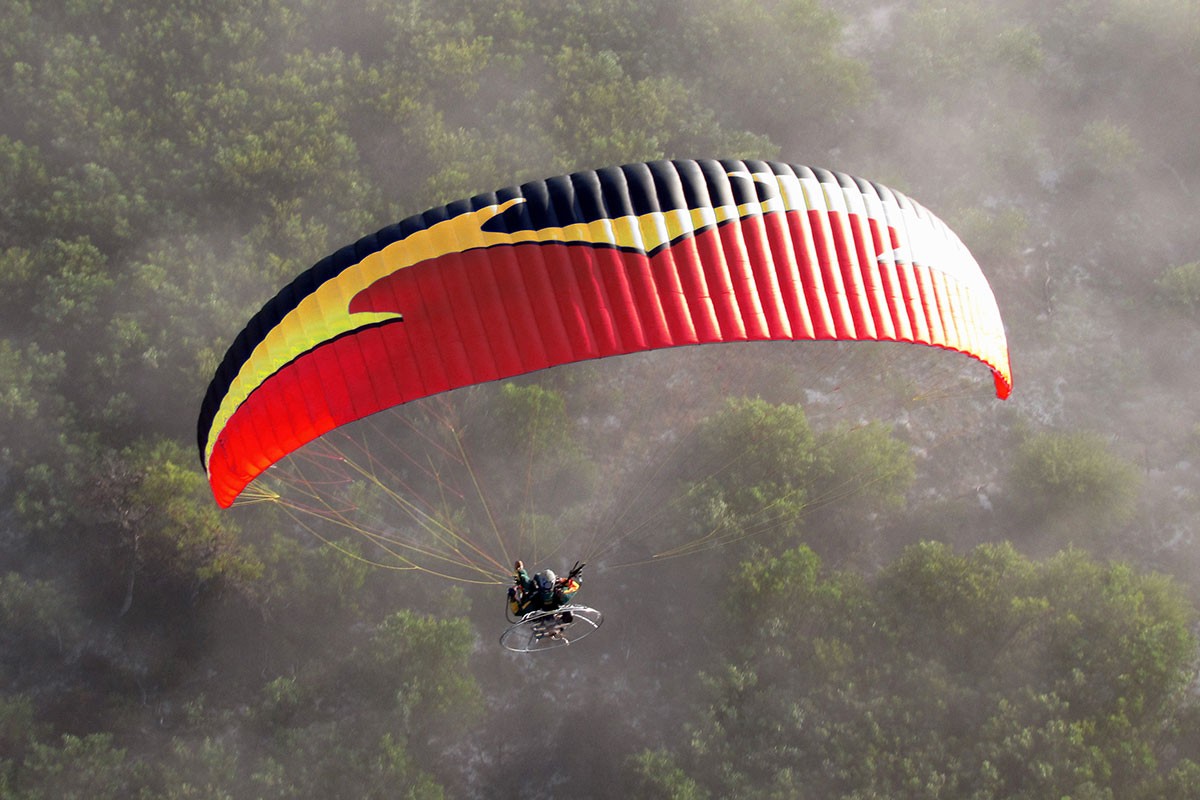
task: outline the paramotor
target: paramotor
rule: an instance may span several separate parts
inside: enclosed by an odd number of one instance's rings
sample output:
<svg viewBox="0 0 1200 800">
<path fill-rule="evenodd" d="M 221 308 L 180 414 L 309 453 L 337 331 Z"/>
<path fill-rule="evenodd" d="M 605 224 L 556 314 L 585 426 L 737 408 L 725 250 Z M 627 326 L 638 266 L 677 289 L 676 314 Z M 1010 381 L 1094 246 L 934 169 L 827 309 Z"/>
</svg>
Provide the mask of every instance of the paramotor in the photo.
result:
<svg viewBox="0 0 1200 800">
<path fill-rule="evenodd" d="M 572 604 L 547 612 L 531 612 L 503 632 L 500 638 L 501 645 L 510 651 L 525 652 L 545 650 L 567 645 L 579 640 L 598 629 L 603 622 L 603 615 L 595 609 L 582 605 Z"/>
</svg>

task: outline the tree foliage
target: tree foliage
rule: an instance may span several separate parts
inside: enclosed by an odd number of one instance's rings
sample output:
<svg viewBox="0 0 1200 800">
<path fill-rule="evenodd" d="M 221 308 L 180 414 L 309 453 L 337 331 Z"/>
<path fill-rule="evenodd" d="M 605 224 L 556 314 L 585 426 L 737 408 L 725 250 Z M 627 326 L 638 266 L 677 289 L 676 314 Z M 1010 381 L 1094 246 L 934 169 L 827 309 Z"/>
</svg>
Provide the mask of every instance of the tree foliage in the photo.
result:
<svg viewBox="0 0 1200 800">
<path fill-rule="evenodd" d="M 1173 267 L 1163 272 L 1155 282 L 1163 303 L 1189 315 L 1195 315 L 1200 308 L 1200 260 Z"/>
<path fill-rule="evenodd" d="M 526 797 L 556 790 L 585 769 L 596 795 L 666 797 L 1197 797 L 1200 713 L 1185 689 L 1195 651 L 1179 586 L 1141 571 L 1146 563 L 1195 581 L 1193 417 L 1200 234 L 1193 220 L 1200 162 L 1194 127 L 1200 115 L 1200 19 L 1195 0 L 1040 2 L 608 0 L 433 2 L 0 0 L 0 798 L 467 797 L 499 775 Z M 731 400 L 689 437 L 685 422 L 629 427 L 630 452 L 672 452 L 688 493 L 647 517 L 664 540 L 753 542 L 681 562 L 669 587 L 614 567 L 601 583 L 616 615 L 682 649 L 675 616 L 696 622 L 686 635 L 719 651 L 686 662 L 706 669 L 702 704 L 689 706 L 694 669 L 646 669 L 645 644 L 629 640 L 564 668 L 523 669 L 488 655 L 495 617 L 471 616 L 465 597 L 368 569 L 361 542 L 314 539 L 279 507 L 215 511 L 193 454 L 195 408 L 233 333 L 283 284 L 339 245 L 434 204 L 573 169 L 671 156 L 767 157 L 850 170 L 906 191 L 953 223 L 995 286 L 1021 368 L 1019 396 L 1005 411 L 888 382 L 870 405 L 848 399 L 846 361 L 815 374 L 777 363 L 771 400 Z M 664 371 L 639 405 L 618 379 L 602 386 L 586 372 L 498 388 L 495 405 L 449 422 L 468 456 L 508 464 L 510 481 L 491 495 L 502 524 L 524 527 L 549 552 L 563 528 L 583 524 L 586 493 L 621 485 L 645 464 L 592 462 L 618 451 L 613 425 L 681 395 Z M 1026 551 L 1051 556 L 1039 563 L 997 544 L 958 553 L 927 543 L 858 574 L 829 571 L 879 530 L 905 526 L 911 507 L 945 524 L 911 534 L 977 544 L 1007 533 Z M 554 710 L 556 723 L 514 734 L 517 695 Z M 691 390 L 710 405 L 747 392 L 706 373 Z M 564 716 L 544 698 L 568 698 L 588 686 L 587 718 Z M 644 586 L 678 597 L 671 614 L 643 614 Z M 545 509 L 515 501 L 529 482 L 554 489 Z M 737 586 L 718 613 L 710 576 Z M 468 520 L 456 497 L 444 496 L 437 514 Z M 513 747 L 556 755 L 529 769 Z M 1084 553 L 1122 554 L 1141 563 L 1099 563 Z"/>
<path fill-rule="evenodd" d="M 816 530 L 830 538 L 841 537 L 882 510 L 901 508 L 914 476 L 913 458 L 907 445 L 892 436 L 888 427 L 879 423 L 814 431 L 802 407 L 792 404 L 772 404 L 756 397 L 729 400 L 723 409 L 704 420 L 682 454 L 689 483 L 689 501 L 697 515 L 692 524 L 711 530 L 724 529 L 727 536 L 738 532 L 777 541 Z"/>
<path fill-rule="evenodd" d="M 1014 504 L 1024 520 L 1038 531 L 1075 541 L 1103 544 L 1105 537 L 1130 520 L 1134 512 L 1140 476 L 1132 465 L 1111 451 L 1104 441 L 1096 435 L 1082 432 L 1050 432 L 1031 436 L 1019 447 L 1010 477 Z"/>
<path fill-rule="evenodd" d="M 1030 561 L 1008 546 L 983 546 L 963 556 L 929 542 L 914 547 L 870 581 L 823 570 L 813 552 L 800 548 L 744 566 L 730 593 L 731 628 L 739 631 L 727 653 L 727 665 L 707 676 L 704 708 L 674 754 L 646 753 L 637 761 L 639 773 L 664 796 L 859 797 L 1149 797 L 1161 785 L 1193 769 L 1198 754 L 1175 713 L 1193 675 L 1192 612 L 1177 586 L 1161 578 L 1094 561 L 1075 550 L 1043 562 Z"/>
<path fill-rule="evenodd" d="M 731 399 L 724 409 L 706 420 L 696 435 L 696 442 L 687 459 L 698 473 L 691 490 L 696 506 L 709 509 L 710 524 L 724 524 L 755 531 L 772 530 L 795 533 L 808 499 L 808 483 L 816 462 L 816 440 L 803 410 L 795 405 L 772 405 L 762 399 Z"/>
</svg>

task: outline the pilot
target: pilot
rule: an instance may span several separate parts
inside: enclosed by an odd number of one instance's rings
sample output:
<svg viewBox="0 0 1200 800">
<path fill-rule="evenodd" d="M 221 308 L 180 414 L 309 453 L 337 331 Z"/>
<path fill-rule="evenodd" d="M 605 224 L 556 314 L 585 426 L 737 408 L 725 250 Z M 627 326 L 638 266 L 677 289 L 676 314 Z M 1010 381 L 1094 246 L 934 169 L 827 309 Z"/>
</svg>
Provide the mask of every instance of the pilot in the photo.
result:
<svg viewBox="0 0 1200 800">
<path fill-rule="evenodd" d="M 508 589 L 509 610 L 515 615 L 520 616 L 536 611 L 553 611 L 571 602 L 581 585 L 580 575 L 585 565 L 577 561 L 568 576 L 564 578 L 557 577 L 553 570 L 547 569 L 537 573 L 531 578 L 525 569 L 522 560 L 517 560 L 514 565 L 514 585 Z"/>
</svg>

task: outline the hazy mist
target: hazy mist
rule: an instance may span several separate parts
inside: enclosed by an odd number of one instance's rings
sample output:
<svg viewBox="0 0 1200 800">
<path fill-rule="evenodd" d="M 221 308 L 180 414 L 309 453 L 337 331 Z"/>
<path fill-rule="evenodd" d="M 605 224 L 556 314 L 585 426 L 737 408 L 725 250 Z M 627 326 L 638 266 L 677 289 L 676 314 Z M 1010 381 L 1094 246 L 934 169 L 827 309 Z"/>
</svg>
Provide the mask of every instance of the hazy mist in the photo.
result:
<svg viewBox="0 0 1200 800">
<path fill-rule="evenodd" d="M 1200 353 L 1200 5 L 1194 0 L 891 2 L 657 0 L 358 3 L 0 2 L 0 687 L 0 798 L 485 797 L 764 797 L 1195 797 L 1200 776 L 1200 709 L 1195 702 L 1196 604 L 1200 599 L 1200 428 L 1194 410 Z M 943 218 L 969 246 L 991 284 L 1006 324 L 1016 388 L 1008 401 L 995 400 L 987 368 L 958 354 L 900 345 L 787 344 L 682 349 L 571 366 L 425 400 L 367 422 L 329 445 L 384 474 L 383 491 L 346 489 L 359 516 L 341 525 L 295 513 L 327 473 L 292 474 L 287 461 L 263 482 L 297 501 L 216 509 L 195 456 L 195 419 L 213 369 L 250 316 L 292 278 L 338 247 L 432 205 L 576 169 L 674 157 L 766 158 L 851 172 L 901 190 Z M 525 656 L 500 649 L 507 570 L 514 558 L 561 572 L 587 560 L 580 601 L 605 612 L 603 628 L 578 645 Z M 424 537 L 436 517 L 491 559 L 480 584 L 436 578 L 351 529 Z M 741 397 L 789 410 L 761 428 L 805 442 L 801 464 L 757 441 L 720 438 L 759 407 L 729 405 Z M 785 485 L 758 509 L 743 509 L 775 476 Z"/>
</svg>

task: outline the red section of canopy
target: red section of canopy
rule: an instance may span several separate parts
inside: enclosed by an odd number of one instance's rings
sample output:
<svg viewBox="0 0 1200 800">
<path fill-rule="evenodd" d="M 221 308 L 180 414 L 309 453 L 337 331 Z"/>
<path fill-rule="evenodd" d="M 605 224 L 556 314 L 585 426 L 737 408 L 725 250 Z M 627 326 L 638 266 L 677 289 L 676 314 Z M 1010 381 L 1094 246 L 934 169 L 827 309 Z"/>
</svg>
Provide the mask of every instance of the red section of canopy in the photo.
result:
<svg viewBox="0 0 1200 800">
<path fill-rule="evenodd" d="M 257 388 L 217 434 L 208 474 L 218 503 L 228 507 L 247 484 L 278 459 L 335 427 L 398 404 L 452 389 L 577 361 L 680 345 L 760 340 L 869 339 L 918 342 L 968 353 L 996 369 L 997 395 L 1006 397 L 1010 385 L 996 354 L 981 352 L 979 341 L 992 321 L 972 319 L 977 305 L 945 273 L 879 258 L 897 246 L 897 233 L 852 214 L 813 211 L 753 216 L 688 237 L 650 257 L 609 247 L 557 243 L 508 245 L 453 254 L 402 269 L 376 282 L 352 300 L 350 312 L 397 311 L 404 319 L 337 338 L 296 359 Z"/>
</svg>

